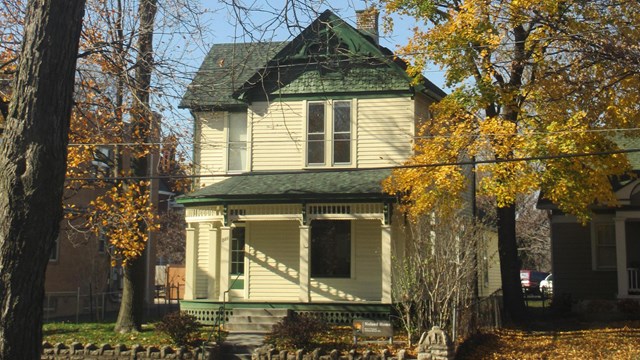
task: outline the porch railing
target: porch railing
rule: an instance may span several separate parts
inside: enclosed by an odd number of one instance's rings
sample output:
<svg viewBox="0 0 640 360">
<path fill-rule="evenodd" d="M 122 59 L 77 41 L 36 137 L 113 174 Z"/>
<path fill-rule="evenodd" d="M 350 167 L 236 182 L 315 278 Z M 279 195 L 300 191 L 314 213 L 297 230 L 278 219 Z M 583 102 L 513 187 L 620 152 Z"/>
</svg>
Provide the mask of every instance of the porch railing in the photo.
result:
<svg viewBox="0 0 640 360">
<path fill-rule="evenodd" d="M 628 271 L 629 287 L 629 292 L 639 293 L 640 291 L 640 269 L 638 268 L 628 268 L 627 271 Z"/>
</svg>

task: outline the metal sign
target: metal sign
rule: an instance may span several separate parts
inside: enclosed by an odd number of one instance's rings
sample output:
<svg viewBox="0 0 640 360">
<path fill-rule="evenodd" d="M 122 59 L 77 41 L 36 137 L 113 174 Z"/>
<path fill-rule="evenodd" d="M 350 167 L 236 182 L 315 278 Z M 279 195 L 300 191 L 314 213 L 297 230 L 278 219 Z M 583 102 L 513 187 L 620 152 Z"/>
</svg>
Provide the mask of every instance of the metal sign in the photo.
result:
<svg viewBox="0 0 640 360">
<path fill-rule="evenodd" d="M 360 319 L 354 319 L 353 322 L 354 336 L 359 337 L 393 337 L 393 326 L 389 320 Z"/>
</svg>

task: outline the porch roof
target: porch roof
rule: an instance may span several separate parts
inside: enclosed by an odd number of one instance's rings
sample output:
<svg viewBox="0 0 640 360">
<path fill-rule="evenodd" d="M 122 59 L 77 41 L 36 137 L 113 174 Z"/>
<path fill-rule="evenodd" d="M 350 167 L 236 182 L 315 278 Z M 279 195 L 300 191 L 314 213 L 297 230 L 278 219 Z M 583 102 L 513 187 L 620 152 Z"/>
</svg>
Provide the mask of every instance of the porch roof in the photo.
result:
<svg viewBox="0 0 640 360">
<path fill-rule="evenodd" d="M 357 201 L 376 201 L 393 200 L 393 196 L 383 192 L 381 182 L 392 173 L 389 169 L 332 170 L 291 172 L 272 172 L 252 173 L 232 176 L 226 179 L 177 198 L 177 202 L 187 205 L 192 204 L 273 203 L 278 203 L 294 201 L 308 202 Z"/>
</svg>

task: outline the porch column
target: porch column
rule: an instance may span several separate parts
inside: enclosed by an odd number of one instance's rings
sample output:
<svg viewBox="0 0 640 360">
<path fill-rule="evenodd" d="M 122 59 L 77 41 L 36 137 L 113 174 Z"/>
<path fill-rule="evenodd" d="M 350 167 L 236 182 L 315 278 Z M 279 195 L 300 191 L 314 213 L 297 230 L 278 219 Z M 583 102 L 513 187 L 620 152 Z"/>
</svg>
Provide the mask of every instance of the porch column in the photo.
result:
<svg viewBox="0 0 640 360">
<path fill-rule="evenodd" d="M 392 273 L 391 262 L 392 258 L 391 249 L 391 229 L 390 225 L 384 224 L 381 227 L 381 247 L 382 285 L 382 293 L 381 302 L 384 304 L 392 304 L 392 288 L 391 281 Z"/>
<path fill-rule="evenodd" d="M 219 272 L 220 276 L 219 301 L 225 301 L 225 293 L 229 288 L 230 259 L 230 251 L 231 227 L 227 226 L 220 227 L 220 265 Z"/>
<path fill-rule="evenodd" d="M 209 258 L 208 271 L 209 275 L 208 284 L 208 299 L 218 299 L 219 281 L 219 263 L 217 258 L 219 242 L 218 237 L 218 229 L 214 223 L 209 223 Z"/>
<path fill-rule="evenodd" d="M 309 289 L 310 285 L 310 244 L 309 240 L 310 226 L 306 225 L 302 225 L 298 228 L 300 229 L 300 243 L 299 247 L 300 255 L 299 274 L 300 296 L 300 301 L 306 303 L 310 302 L 310 293 Z"/>
<path fill-rule="evenodd" d="M 189 223 L 186 232 L 185 261 L 185 292 L 183 296 L 185 300 L 192 300 L 196 298 L 196 280 L 197 262 L 196 264 L 197 256 L 197 247 L 196 240 L 197 236 L 196 229 L 192 223 Z"/>
<path fill-rule="evenodd" d="M 626 238 L 625 218 L 621 217 L 614 217 L 615 225 L 616 249 L 617 272 L 618 288 L 618 298 L 623 298 L 628 296 L 629 292 L 629 284 L 627 268 Z"/>
</svg>

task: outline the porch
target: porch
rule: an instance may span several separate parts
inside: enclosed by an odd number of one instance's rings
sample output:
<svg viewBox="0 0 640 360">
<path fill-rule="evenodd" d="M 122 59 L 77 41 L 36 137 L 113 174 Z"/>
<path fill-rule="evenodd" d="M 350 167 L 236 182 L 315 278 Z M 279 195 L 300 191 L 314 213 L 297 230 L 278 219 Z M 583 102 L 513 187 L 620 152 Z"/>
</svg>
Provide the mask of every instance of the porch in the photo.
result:
<svg viewBox="0 0 640 360">
<path fill-rule="evenodd" d="M 224 322 L 228 321 L 230 316 L 234 315 L 234 309 L 285 309 L 300 313 L 312 313 L 330 323 L 340 325 L 351 325 L 353 320 L 357 318 L 381 319 L 388 320 L 392 313 L 392 304 L 386 304 L 333 303 L 309 303 L 305 304 L 297 302 L 282 303 L 264 302 L 230 302 L 224 303 L 220 301 L 206 300 L 182 300 L 180 303 L 180 309 L 196 317 L 198 321 L 204 324 L 211 325 L 215 323 L 219 313 L 223 311 L 223 318 Z"/>
<path fill-rule="evenodd" d="M 636 298 L 640 299 L 640 211 L 617 211 L 614 218 L 615 226 L 615 235 L 616 257 L 618 285 L 618 298 Z"/>
</svg>

